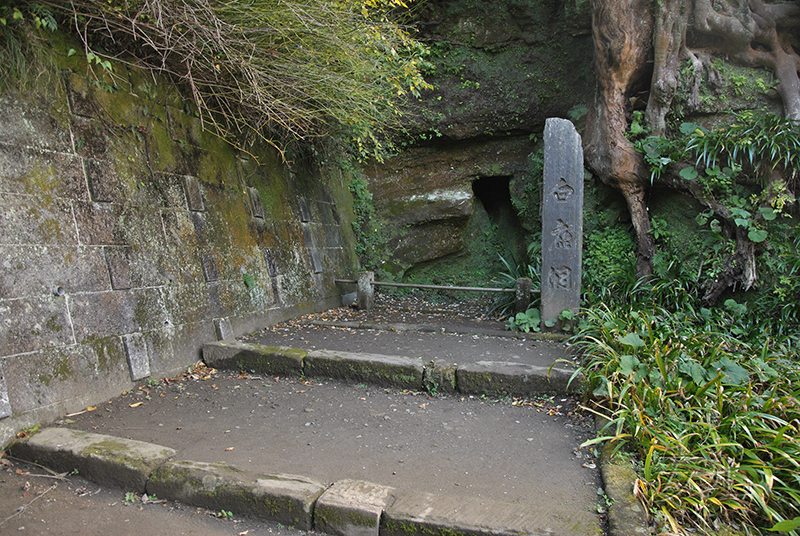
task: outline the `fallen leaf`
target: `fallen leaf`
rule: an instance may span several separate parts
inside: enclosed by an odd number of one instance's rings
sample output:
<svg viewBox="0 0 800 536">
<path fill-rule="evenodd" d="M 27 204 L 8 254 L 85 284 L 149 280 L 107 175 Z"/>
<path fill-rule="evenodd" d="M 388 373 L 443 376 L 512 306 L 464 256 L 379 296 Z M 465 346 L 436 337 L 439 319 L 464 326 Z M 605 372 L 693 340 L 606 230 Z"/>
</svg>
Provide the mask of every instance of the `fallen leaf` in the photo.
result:
<svg viewBox="0 0 800 536">
<path fill-rule="evenodd" d="M 89 412 L 93 411 L 97 409 L 97 407 L 91 407 L 91 406 L 86 408 L 86 411 L 90 411 Z"/>
<path fill-rule="evenodd" d="M 142 402 L 136 402 L 138 403 L 130 404 L 129 407 L 134 408 L 141 406 L 144 403 Z"/>
</svg>

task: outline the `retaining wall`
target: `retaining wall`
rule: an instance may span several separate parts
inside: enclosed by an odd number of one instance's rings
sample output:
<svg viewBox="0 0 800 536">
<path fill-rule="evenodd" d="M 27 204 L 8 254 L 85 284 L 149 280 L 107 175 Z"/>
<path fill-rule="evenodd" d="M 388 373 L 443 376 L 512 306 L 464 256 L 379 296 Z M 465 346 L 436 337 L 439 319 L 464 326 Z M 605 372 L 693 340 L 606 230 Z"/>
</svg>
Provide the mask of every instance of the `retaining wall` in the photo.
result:
<svg viewBox="0 0 800 536">
<path fill-rule="evenodd" d="M 118 67 L 113 77 L 95 75 L 73 58 L 64 60 L 67 70 L 35 91 L 14 91 L 0 97 L 0 447 L 22 429 L 105 400 L 147 378 L 170 376 L 199 360 L 202 343 L 244 333 L 291 317 L 341 304 L 333 278 L 353 277 L 356 269 L 348 179 L 337 170 L 285 164 L 274 149 L 254 144 L 242 153 L 202 128 L 201 119 L 176 91 Z"/>
</svg>

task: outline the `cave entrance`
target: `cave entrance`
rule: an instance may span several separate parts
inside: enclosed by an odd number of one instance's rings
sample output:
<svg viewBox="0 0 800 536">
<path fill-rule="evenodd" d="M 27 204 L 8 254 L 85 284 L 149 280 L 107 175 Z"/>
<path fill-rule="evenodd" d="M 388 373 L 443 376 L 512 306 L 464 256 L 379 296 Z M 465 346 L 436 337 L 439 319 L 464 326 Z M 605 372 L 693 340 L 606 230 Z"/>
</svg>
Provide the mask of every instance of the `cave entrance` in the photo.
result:
<svg viewBox="0 0 800 536">
<path fill-rule="evenodd" d="M 480 177 L 472 183 L 473 194 L 488 215 L 488 219 L 491 226 L 491 240 L 497 249 L 498 253 L 508 260 L 512 258 L 521 264 L 527 262 L 527 246 L 525 242 L 525 231 L 518 218 L 511 201 L 510 186 L 511 176 L 489 176 L 487 177 Z"/>
</svg>

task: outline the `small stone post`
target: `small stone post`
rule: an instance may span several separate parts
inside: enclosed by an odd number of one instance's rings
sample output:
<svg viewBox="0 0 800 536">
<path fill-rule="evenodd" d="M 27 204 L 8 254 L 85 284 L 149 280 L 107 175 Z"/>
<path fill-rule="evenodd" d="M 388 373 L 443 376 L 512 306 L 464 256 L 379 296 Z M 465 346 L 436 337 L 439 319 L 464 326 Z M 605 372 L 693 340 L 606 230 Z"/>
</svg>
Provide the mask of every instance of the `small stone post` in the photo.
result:
<svg viewBox="0 0 800 536">
<path fill-rule="evenodd" d="M 374 301 L 374 273 L 369 271 L 364 272 L 359 272 L 357 284 L 357 306 L 358 310 L 368 310 L 372 308 Z"/>
<path fill-rule="evenodd" d="M 527 309 L 531 301 L 531 296 L 532 282 L 530 278 L 520 278 L 516 280 L 515 295 L 515 304 L 514 309 L 515 313 L 526 312 Z"/>
<path fill-rule="evenodd" d="M 582 144 L 580 136 L 571 122 L 565 119 L 549 118 L 546 122 L 544 134 L 544 161 L 542 225 L 541 317 L 544 322 L 556 319 L 555 329 L 561 329 L 562 325 L 558 315 L 568 308 L 577 314 L 580 304 L 583 230 L 583 186 L 584 174 Z"/>
</svg>

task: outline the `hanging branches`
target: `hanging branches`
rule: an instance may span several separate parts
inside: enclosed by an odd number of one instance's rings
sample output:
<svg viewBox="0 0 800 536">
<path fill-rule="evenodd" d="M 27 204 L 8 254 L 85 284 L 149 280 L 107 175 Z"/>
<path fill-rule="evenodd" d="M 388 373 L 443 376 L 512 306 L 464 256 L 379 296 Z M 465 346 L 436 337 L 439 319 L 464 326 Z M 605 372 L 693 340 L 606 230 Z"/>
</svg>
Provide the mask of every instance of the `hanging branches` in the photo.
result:
<svg viewBox="0 0 800 536">
<path fill-rule="evenodd" d="M 324 1 L 300 0 L 75 0 L 71 2 L 45 1 L 47 5 L 71 21 L 76 33 L 83 38 L 87 51 L 105 50 L 110 55 L 173 79 L 190 90 L 204 125 L 231 142 L 252 136 L 278 140 L 280 144 L 345 136 L 362 156 L 381 154 L 380 134 L 398 125 L 400 98 L 428 87 L 420 72 L 428 51 L 397 22 L 396 10 L 406 6 L 398 0 L 328 0 Z"/>
</svg>

